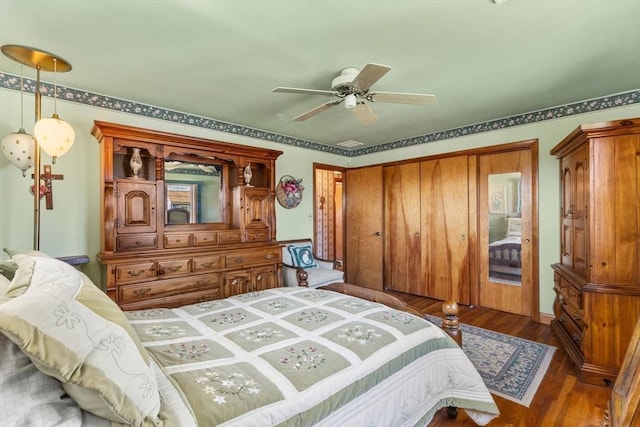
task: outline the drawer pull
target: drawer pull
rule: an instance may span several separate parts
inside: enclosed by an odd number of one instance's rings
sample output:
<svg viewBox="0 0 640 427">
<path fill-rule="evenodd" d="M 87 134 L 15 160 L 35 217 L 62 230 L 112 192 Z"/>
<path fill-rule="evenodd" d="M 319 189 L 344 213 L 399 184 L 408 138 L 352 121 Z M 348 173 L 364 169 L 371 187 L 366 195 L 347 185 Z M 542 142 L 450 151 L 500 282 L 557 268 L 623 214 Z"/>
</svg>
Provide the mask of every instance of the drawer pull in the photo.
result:
<svg viewBox="0 0 640 427">
<path fill-rule="evenodd" d="M 238 282 L 238 281 L 237 279 L 233 279 L 231 283 L 233 286 L 236 286 Z"/>
<path fill-rule="evenodd" d="M 239 258 L 235 258 L 234 261 L 237 264 L 241 264 L 245 262 L 245 259 L 241 257 L 237 257 Z"/>
<path fill-rule="evenodd" d="M 127 274 L 132 277 L 137 277 L 141 275 L 146 270 L 129 270 L 131 271 L 127 271 Z"/>
<path fill-rule="evenodd" d="M 214 264 L 215 263 L 208 261 L 210 262 L 206 262 L 201 265 L 205 268 L 211 268 Z"/>
<path fill-rule="evenodd" d="M 577 342 L 580 341 L 580 337 L 579 334 L 575 333 L 572 335 L 572 339 Z"/>
<path fill-rule="evenodd" d="M 559 317 L 558 321 L 561 323 L 565 322 L 566 319 L 564 314 L 563 314 Z"/>
<path fill-rule="evenodd" d="M 204 302 L 212 300 L 212 297 L 210 296 L 201 296 L 203 297 L 199 297 L 197 301 L 200 302 Z"/>
<path fill-rule="evenodd" d="M 266 257 L 267 260 L 270 260 L 274 258 L 274 254 L 273 253 L 269 253 Z"/>
<path fill-rule="evenodd" d="M 134 295 L 140 297 L 144 296 L 151 291 L 151 288 L 138 288 L 140 289 L 135 289 L 133 292 Z"/>
<path fill-rule="evenodd" d="M 210 285 L 212 283 L 210 279 L 201 279 L 196 282 L 196 284 L 198 287 L 202 287 Z"/>
<path fill-rule="evenodd" d="M 178 266 L 172 266 L 166 268 L 171 272 L 176 272 L 182 269 L 182 265 Z"/>
<path fill-rule="evenodd" d="M 258 275 L 256 278 L 256 280 L 261 281 L 262 279 L 262 275 Z"/>
<path fill-rule="evenodd" d="M 575 312 L 573 316 L 574 319 L 577 320 L 581 320 L 581 314 L 579 312 Z"/>
</svg>

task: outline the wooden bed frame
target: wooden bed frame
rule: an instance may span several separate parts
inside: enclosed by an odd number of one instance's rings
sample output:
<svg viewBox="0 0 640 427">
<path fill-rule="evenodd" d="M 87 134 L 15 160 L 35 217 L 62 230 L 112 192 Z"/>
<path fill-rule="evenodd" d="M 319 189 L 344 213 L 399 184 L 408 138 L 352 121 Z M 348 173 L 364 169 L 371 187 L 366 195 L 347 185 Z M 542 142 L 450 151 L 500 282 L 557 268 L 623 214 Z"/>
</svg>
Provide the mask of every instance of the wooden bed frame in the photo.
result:
<svg viewBox="0 0 640 427">
<path fill-rule="evenodd" d="M 503 243 L 503 244 L 489 247 L 489 271 L 493 272 L 513 275 L 517 276 L 521 275 L 521 243 Z"/>
<path fill-rule="evenodd" d="M 414 314 L 420 317 L 424 317 L 421 312 L 400 299 L 390 294 L 380 291 L 366 288 L 346 283 L 335 283 L 319 287 L 318 289 L 325 289 L 383 304 L 392 308 Z M 458 345 L 462 347 L 462 334 L 459 328 L 459 321 L 458 316 L 459 310 L 457 302 L 449 300 L 444 302 L 442 308 L 443 312 L 442 325 L 442 329 L 455 340 Z M 457 418 L 459 408 L 450 406 L 447 409 L 447 414 L 449 418 L 453 419 Z"/>
</svg>

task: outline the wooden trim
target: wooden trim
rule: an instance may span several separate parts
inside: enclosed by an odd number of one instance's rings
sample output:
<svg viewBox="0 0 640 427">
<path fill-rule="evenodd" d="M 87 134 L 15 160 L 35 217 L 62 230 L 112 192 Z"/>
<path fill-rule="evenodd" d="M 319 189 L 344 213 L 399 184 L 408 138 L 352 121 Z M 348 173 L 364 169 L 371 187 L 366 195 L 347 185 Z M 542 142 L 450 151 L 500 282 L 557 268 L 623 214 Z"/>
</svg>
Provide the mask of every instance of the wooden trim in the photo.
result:
<svg viewBox="0 0 640 427">
<path fill-rule="evenodd" d="M 539 320 L 539 324 L 540 323 L 547 325 L 550 325 L 552 320 L 556 319 L 555 318 L 555 316 L 551 314 L 543 313 L 538 313 Z"/>
</svg>

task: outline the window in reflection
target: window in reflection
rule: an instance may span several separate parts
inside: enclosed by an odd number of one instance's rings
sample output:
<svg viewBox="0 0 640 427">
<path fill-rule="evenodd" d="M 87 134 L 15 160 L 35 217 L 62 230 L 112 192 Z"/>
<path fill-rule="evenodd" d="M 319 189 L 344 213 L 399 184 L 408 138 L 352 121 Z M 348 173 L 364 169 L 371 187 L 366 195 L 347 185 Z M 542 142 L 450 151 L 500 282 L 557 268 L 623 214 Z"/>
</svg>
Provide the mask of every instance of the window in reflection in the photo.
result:
<svg viewBox="0 0 640 427">
<path fill-rule="evenodd" d="M 222 221 L 221 206 L 222 176 L 222 167 L 218 165 L 208 165 L 175 161 L 165 161 L 165 168 L 166 224 L 202 223 L 217 223 Z"/>
<path fill-rule="evenodd" d="M 488 210 L 489 236 L 489 274 L 490 280 L 515 285 L 521 285 L 521 205 L 520 194 L 521 172 L 494 174 L 489 176 L 489 192 L 488 196 L 489 204 Z"/>
</svg>

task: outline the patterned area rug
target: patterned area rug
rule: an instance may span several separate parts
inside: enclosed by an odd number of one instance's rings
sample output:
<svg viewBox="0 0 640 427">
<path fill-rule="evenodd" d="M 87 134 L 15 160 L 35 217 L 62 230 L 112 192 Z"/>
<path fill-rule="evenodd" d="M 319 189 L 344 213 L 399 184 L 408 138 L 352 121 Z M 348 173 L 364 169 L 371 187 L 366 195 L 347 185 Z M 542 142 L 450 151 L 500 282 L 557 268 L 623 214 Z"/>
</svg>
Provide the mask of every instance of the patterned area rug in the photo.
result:
<svg viewBox="0 0 640 427">
<path fill-rule="evenodd" d="M 462 349 L 478 370 L 485 383 L 492 393 L 525 406 L 529 406 L 548 368 L 556 347 L 503 334 L 464 324 L 460 324 L 463 341 Z M 427 315 L 427 320 L 437 325 L 441 325 L 441 319 L 435 316 Z"/>
</svg>

